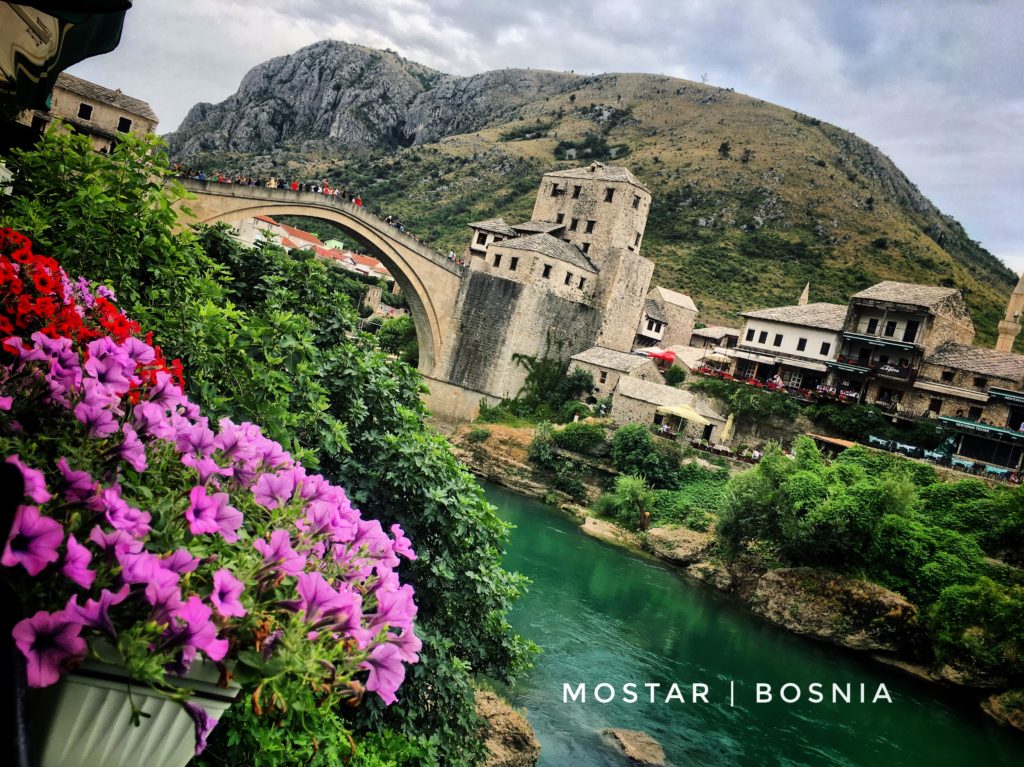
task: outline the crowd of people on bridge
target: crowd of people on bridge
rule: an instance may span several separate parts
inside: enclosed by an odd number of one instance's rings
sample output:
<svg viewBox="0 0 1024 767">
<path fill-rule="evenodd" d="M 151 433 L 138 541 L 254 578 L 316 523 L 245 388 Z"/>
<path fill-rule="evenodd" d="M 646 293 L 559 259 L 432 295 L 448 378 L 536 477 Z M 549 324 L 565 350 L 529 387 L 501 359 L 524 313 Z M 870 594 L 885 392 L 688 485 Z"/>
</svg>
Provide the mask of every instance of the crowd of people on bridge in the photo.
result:
<svg viewBox="0 0 1024 767">
<path fill-rule="evenodd" d="M 294 192 L 308 192 L 325 195 L 338 200 L 346 200 L 350 203 L 359 207 L 364 207 L 361 196 L 337 185 L 332 185 L 329 180 L 303 182 L 270 176 L 215 173 L 206 174 L 205 170 L 188 167 L 181 163 L 176 163 L 171 167 L 176 177 L 200 181 L 277 189 L 287 189 Z M 421 238 L 409 231 L 397 217 L 389 214 L 385 216 L 374 211 L 386 224 L 411 237 L 421 244 L 425 244 Z M 449 260 L 463 266 L 463 259 L 450 251 L 448 255 Z"/>
<path fill-rule="evenodd" d="M 328 180 L 301 182 L 295 179 L 289 181 L 285 178 L 243 175 L 237 174 L 233 176 L 219 172 L 208 174 L 202 169 L 187 168 L 179 163 L 172 166 L 176 176 L 201 181 L 212 181 L 220 183 L 280 189 L 287 189 L 294 192 L 308 192 L 320 194 L 347 201 L 362 208 L 363 202 L 360 195 L 338 186 L 332 186 Z"/>
</svg>

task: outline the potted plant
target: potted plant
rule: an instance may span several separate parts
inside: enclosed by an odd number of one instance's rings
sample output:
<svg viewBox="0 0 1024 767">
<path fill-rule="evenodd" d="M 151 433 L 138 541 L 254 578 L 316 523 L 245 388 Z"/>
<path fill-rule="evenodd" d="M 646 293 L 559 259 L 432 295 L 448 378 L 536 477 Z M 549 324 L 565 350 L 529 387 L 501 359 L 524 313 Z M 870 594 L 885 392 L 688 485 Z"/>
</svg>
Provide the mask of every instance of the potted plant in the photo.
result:
<svg viewBox="0 0 1024 767">
<path fill-rule="evenodd" d="M 116 307 L 112 292 L 83 280 L 72 281 L 54 260 L 33 253 L 26 237 L 0 229 L 0 457 L 16 480 L 17 510 L 0 559 L 0 576 L 20 601 L 22 617 L 12 635 L 25 664 L 27 684 L 49 697 L 39 699 L 32 741 L 41 765 L 183 765 L 204 747 L 207 736 L 241 684 L 251 687 L 256 708 L 284 708 L 297 685 L 313 690 L 319 705 L 358 701 L 367 690 L 390 703 L 421 646 L 412 626 L 416 610 L 411 587 L 400 583 L 396 570 L 401 557 L 416 558 L 409 541 L 395 524 L 389 534 L 350 505 L 343 489 L 310 473 L 252 423 L 210 422 L 184 395 L 181 364 L 166 361 L 159 347 Z"/>
</svg>

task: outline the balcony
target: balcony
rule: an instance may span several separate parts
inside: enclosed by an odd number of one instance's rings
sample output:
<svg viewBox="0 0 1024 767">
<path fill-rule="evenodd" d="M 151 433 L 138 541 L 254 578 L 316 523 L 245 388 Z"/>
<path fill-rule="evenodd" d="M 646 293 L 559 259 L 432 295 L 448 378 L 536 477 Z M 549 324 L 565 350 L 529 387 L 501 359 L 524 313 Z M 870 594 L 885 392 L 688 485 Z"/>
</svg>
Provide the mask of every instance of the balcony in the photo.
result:
<svg viewBox="0 0 1024 767">
<path fill-rule="evenodd" d="M 843 337 L 845 341 L 852 342 L 857 342 L 874 347 L 885 348 L 894 348 L 906 351 L 912 351 L 918 348 L 917 343 L 898 340 L 893 337 L 881 336 L 849 331 L 843 331 Z"/>
</svg>

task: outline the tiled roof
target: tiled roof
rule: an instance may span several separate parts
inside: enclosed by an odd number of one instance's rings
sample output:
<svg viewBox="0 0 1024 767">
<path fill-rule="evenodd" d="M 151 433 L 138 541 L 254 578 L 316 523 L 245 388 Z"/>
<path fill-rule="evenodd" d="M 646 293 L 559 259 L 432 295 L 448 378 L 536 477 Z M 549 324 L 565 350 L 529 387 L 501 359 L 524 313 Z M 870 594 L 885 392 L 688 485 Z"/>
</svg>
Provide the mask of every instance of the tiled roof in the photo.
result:
<svg viewBox="0 0 1024 767">
<path fill-rule="evenodd" d="M 929 364 L 964 370 L 989 376 L 1008 379 L 1024 384 L 1024 355 L 1017 354 L 953 343 L 947 343 L 940 347 L 931 355 L 923 360 L 924 364 Z"/>
<path fill-rule="evenodd" d="M 930 307 L 958 293 L 958 289 L 890 281 L 884 281 L 853 295 L 851 299 L 861 299 L 883 301 L 926 307 Z"/>
<path fill-rule="evenodd" d="M 495 219 L 471 223 L 467 225 L 472 228 L 503 235 L 513 237 L 517 234 L 502 218 Z"/>
<path fill-rule="evenodd" d="M 273 225 L 280 225 L 275 220 L 270 217 L 266 216 L 255 216 L 254 218 L 258 221 Z"/>
<path fill-rule="evenodd" d="M 663 301 L 694 312 L 698 311 L 697 307 L 689 296 L 657 285 L 652 291 L 657 293 Z"/>
<path fill-rule="evenodd" d="M 648 191 L 647 187 L 640 183 L 636 178 L 627 168 L 619 166 L 607 166 L 599 162 L 594 162 L 584 167 L 552 172 L 544 175 L 549 177 L 572 178 L 612 182 L 621 182 L 628 183 Z"/>
<path fill-rule="evenodd" d="M 740 333 L 739 329 L 723 326 L 709 326 L 702 328 L 696 328 L 692 331 L 692 335 L 696 335 L 702 337 L 714 339 L 720 339 L 726 336 L 734 336 L 738 337 Z"/>
<path fill-rule="evenodd" d="M 742 313 L 743 316 L 753 319 L 761 319 L 794 325 L 838 331 L 843 328 L 848 308 L 844 305 L 825 303 L 810 303 L 805 305 L 800 305 L 768 308 Z"/>
<path fill-rule="evenodd" d="M 651 298 L 645 299 L 644 311 L 648 318 L 659 321 L 664 323 L 668 323 L 668 319 L 662 311 L 658 301 Z"/>
<path fill-rule="evenodd" d="M 522 223 L 512 225 L 512 229 L 518 232 L 547 233 L 564 228 L 565 224 L 561 224 L 534 220 L 530 220 Z"/>
<path fill-rule="evenodd" d="M 629 372 L 651 362 L 649 357 L 631 354 L 602 347 L 592 347 L 573 356 L 571 360 L 607 368 L 623 372 Z"/>
<path fill-rule="evenodd" d="M 659 406 L 685 405 L 691 407 L 703 416 L 725 422 L 725 417 L 711 408 L 699 398 L 691 392 L 629 376 L 619 377 L 615 394 Z"/>
<path fill-rule="evenodd" d="M 579 268 L 596 274 L 598 270 L 577 247 L 547 234 L 542 233 L 516 238 L 500 243 L 501 249 L 533 251 L 563 261 Z"/>
<path fill-rule="evenodd" d="M 323 243 L 315 235 L 285 224 L 280 224 L 291 239 L 303 241 L 309 245 L 318 246 L 323 246 Z"/>
<path fill-rule="evenodd" d="M 62 72 L 57 78 L 55 88 L 62 88 L 98 102 L 109 104 L 154 122 L 158 122 L 158 117 L 152 110 L 148 103 L 128 96 L 119 91 L 113 91 L 98 85 Z"/>
</svg>

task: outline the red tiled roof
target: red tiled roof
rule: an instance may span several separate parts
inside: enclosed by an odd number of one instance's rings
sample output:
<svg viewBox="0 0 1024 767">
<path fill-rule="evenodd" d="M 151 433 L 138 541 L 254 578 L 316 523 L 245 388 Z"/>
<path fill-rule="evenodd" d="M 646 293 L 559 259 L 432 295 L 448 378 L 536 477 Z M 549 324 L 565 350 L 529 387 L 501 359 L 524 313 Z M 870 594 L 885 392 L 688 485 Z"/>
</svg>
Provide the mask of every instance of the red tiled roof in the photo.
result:
<svg viewBox="0 0 1024 767">
<path fill-rule="evenodd" d="M 291 238 L 302 240 L 310 245 L 319 246 L 323 246 L 323 242 L 313 234 L 292 227 L 285 224 L 280 225 Z"/>
<path fill-rule="evenodd" d="M 267 216 L 255 216 L 255 220 L 277 226 L 281 226 L 275 220 Z"/>
</svg>

